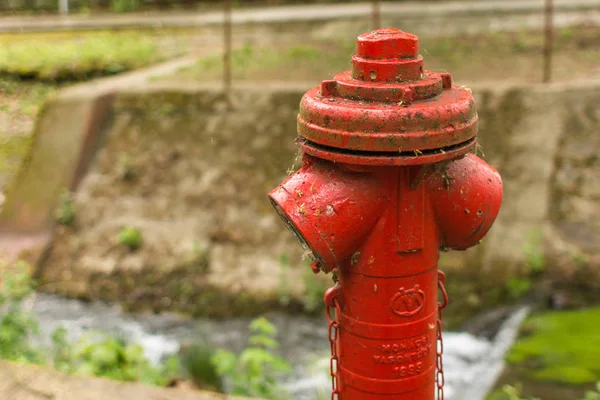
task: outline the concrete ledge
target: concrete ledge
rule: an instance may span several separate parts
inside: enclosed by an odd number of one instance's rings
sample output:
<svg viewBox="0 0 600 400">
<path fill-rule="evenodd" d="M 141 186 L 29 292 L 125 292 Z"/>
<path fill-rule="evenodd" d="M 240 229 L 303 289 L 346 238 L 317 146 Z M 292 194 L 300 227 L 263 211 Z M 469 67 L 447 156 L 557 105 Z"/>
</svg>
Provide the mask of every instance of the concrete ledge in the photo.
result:
<svg viewBox="0 0 600 400">
<path fill-rule="evenodd" d="M 5 362 L 0 362 L 0 398 L 7 400 L 38 400 L 42 399 L 61 400 L 195 400 L 244 400 L 243 398 L 227 396 L 208 392 L 179 390 L 154 387 L 135 383 L 125 383 L 102 379 L 68 375 L 46 368 L 28 365 L 21 365 Z"/>
</svg>

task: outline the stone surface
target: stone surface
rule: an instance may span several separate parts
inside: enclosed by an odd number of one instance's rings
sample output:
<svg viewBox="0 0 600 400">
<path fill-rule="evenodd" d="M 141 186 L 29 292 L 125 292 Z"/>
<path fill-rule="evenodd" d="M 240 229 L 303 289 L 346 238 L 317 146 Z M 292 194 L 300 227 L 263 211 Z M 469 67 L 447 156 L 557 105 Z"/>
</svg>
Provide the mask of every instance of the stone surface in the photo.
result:
<svg viewBox="0 0 600 400">
<path fill-rule="evenodd" d="M 135 383 L 124 383 L 102 379 L 68 375 L 52 370 L 35 366 L 21 365 L 4 362 L 0 362 L 0 398 L 9 400 L 38 400 L 42 399 L 63 400 L 121 400 L 125 399 L 132 400 L 245 400 L 241 398 L 226 396 L 207 392 L 189 391 L 152 387 Z"/>
</svg>

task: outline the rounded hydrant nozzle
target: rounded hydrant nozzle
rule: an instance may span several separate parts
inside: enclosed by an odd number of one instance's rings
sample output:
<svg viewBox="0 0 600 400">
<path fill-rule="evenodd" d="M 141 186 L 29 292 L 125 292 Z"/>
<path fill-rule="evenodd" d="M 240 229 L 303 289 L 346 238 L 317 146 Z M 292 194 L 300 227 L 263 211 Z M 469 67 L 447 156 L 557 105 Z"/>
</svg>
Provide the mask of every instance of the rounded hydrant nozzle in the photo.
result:
<svg viewBox="0 0 600 400">
<path fill-rule="evenodd" d="M 270 193 L 269 198 L 280 216 L 306 250 L 310 251 L 311 256 L 315 261 L 310 266 L 316 273 L 320 269 L 327 273 L 349 259 L 376 223 L 380 215 L 380 205 L 384 196 L 378 181 L 370 173 L 351 170 L 343 165 L 325 162 L 305 155 L 302 168 Z"/>
</svg>

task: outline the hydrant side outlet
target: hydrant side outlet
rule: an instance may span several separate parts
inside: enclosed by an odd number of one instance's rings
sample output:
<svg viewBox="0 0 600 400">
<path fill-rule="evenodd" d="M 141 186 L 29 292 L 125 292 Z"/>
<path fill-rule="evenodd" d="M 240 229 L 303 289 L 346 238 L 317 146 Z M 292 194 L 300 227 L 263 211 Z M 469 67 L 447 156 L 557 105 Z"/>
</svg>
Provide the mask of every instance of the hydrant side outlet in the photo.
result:
<svg viewBox="0 0 600 400">
<path fill-rule="evenodd" d="M 424 71 L 417 36 L 394 29 L 382 29 L 359 36 L 351 71 L 339 74 L 306 93 L 301 103 L 298 119 L 299 145 L 303 152 L 303 166 L 269 194 L 271 201 L 289 228 L 312 254 L 314 270 L 335 271 L 338 281 L 324 296 L 328 311 L 333 386 L 332 393 L 342 400 L 377 399 L 424 400 L 443 399 L 442 310 L 447 303 L 443 274 L 437 268 L 440 249 L 447 248 L 462 250 L 475 245 L 489 230 L 499 211 L 502 198 L 502 181 L 495 170 L 470 152 L 476 144 L 477 116 L 471 91 L 453 85 L 451 75 Z M 442 302 L 437 303 L 440 290 Z"/>
</svg>

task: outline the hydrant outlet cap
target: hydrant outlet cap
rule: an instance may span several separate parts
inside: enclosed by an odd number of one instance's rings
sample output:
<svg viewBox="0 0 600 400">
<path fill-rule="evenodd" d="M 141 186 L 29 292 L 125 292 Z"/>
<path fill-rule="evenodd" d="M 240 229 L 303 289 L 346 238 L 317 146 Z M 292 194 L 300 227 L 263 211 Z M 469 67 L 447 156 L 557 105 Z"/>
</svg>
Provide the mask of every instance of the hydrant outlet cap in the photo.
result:
<svg viewBox="0 0 600 400">
<path fill-rule="evenodd" d="M 357 55 L 361 57 L 370 59 L 413 58 L 418 56 L 418 36 L 397 29 L 389 28 L 387 29 L 382 29 L 370 32 L 360 35 L 357 39 Z"/>
</svg>

